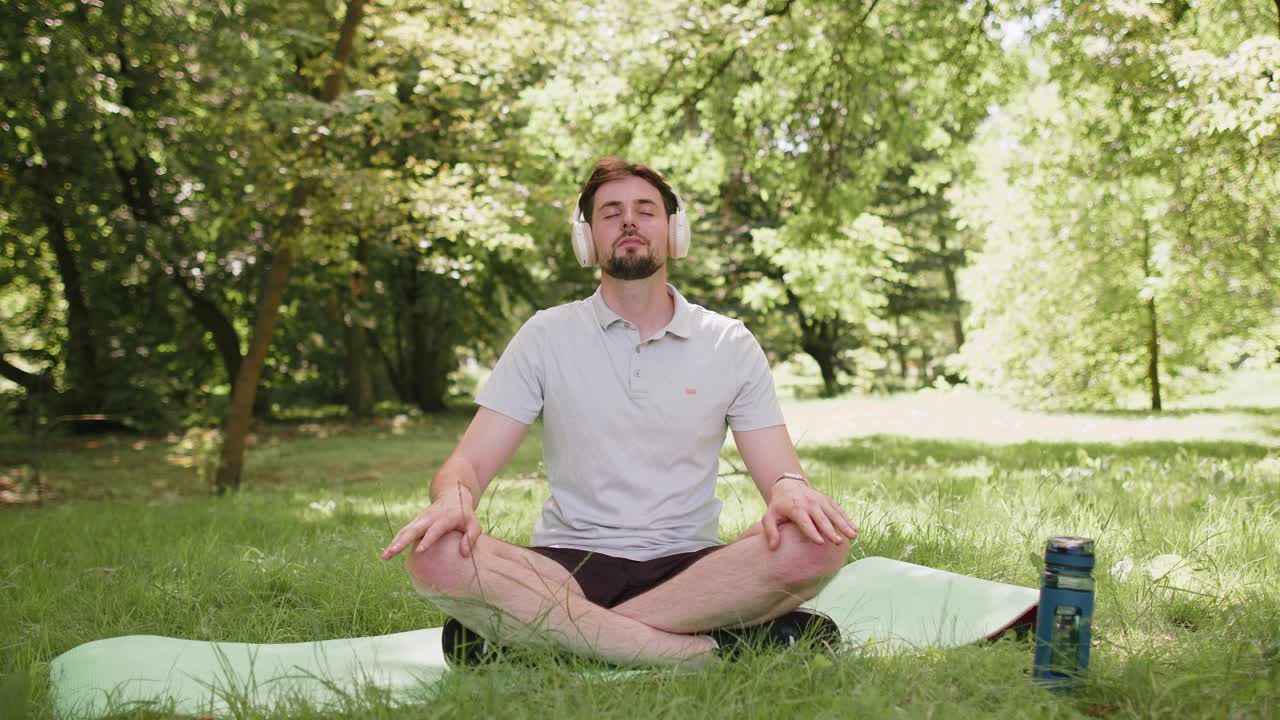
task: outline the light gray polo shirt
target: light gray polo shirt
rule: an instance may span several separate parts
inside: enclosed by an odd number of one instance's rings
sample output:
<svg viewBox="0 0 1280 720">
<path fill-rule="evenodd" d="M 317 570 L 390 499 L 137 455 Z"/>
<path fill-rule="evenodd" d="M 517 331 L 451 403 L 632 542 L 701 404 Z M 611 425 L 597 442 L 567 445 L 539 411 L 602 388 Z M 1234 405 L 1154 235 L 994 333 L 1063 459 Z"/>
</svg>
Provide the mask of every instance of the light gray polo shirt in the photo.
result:
<svg viewBox="0 0 1280 720">
<path fill-rule="evenodd" d="M 719 453 L 729 427 L 741 432 L 784 424 L 767 360 L 758 342 L 741 322 L 692 304 L 668 284 L 676 308 L 669 325 L 641 344 L 638 328 L 609 309 L 598 290 L 590 298 L 539 311 L 514 336 L 476 398 L 478 404 L 528 425 L 542 415 L 545 464 L 551 490 L 533 534 L 533 545 L 584 549 L 637 561 L 716 546 L 721 503 L 715 495 Z"/>
</svg>

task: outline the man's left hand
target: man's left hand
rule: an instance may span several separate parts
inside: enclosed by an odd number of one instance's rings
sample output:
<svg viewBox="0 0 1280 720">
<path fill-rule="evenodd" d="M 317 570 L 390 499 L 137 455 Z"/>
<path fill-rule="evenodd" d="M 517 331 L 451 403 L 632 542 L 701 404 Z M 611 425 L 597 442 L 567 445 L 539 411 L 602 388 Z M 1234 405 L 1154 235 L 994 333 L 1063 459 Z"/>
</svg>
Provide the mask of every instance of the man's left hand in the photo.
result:
<svg viewBox="0 0 1280 720">
<path fill-rule="evenodd" d="M 821 544 L 827 541 L 838 544 L 858 538 L 858 529 L 840 507 L 830 498 L 813 488 L 801 479 L 783 478 L 774 485 L 767 509 L 760 523 L 746 532 L 744 536 L 763 530 L 769 549 L 774 550 L 779 547 L 781 539 L 779 525 L 791 521 L 812 543 Z"/>
</svg>

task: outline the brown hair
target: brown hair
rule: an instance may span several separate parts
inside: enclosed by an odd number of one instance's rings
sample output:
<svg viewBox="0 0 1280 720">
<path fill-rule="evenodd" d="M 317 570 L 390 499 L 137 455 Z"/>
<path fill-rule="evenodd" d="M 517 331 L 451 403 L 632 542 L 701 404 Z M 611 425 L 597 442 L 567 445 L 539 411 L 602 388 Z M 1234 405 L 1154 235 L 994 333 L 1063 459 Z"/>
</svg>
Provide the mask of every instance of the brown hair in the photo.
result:
<svg viewBox="0 0 1280 720">
<path fill-rule="evenodd" d="M 599 188 L 606 183 L 632 176 L 640 177 L 648 182 L 658 190 L 663 200 L 667 215 L 671 216 L 677 212 L 677 200 L 675 194 L 667 182 L 654 170 L 642 164 L 636 163 L 629 163 L 621 157 L 611 156 L 600 159 L 596 164 L 590 176 L 583 186 L 578 206 L 587 224 L 592 221 L 594 196 Z"/>
</svg>

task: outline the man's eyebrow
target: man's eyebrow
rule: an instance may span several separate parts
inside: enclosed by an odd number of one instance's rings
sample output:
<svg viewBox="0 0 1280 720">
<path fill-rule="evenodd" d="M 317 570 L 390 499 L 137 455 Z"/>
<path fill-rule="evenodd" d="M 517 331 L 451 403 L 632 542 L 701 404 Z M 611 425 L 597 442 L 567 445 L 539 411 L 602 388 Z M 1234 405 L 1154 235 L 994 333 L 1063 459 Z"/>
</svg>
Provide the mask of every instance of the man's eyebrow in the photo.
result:
<svg viewBox="0 0 1280 720">
<path fill-rule="evenodd" d="M 604 203 L 600 206 L 600 210 L 611 207 L 620 207 L 624 204 L 622 201 L 616 200 L 614 201 L 609 201 Z M 647 204 L 656 206 L 658 203 L 652 199 L 643 198 L 636 201 L 637 204 Z"/>
</svg>

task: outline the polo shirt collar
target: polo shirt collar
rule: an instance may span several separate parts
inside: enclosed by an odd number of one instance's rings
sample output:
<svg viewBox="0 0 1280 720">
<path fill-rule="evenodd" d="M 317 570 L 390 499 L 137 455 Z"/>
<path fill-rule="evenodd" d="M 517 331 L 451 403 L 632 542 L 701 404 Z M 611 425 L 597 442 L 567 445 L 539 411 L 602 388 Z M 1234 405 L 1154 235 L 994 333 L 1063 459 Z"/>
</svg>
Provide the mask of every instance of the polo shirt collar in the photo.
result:
<svg viewBox="0 0 1280 720">
<path fill-rule="evenodd" d="M 673 285 L 667 283 L 667 289 L 668 295 L 673 298 L 675 305 L 673 317 L 663 331 L 687 339 L 691 335 L 693 320 L 693 312 L 692 307 Z M 597 287 L 589 301 L 598 323 L 602 329 L 606 329 L 615 322 L 623 319 L 611 309 L 603 299 L 601 287 Z"/>
<path fill-rule="evenodd" d="M 665 330 L 682 338 L 687 338 L 691 335 L 693 320 L 693 312 L 692 307 L 682 295 L 669 283 L 667 286 L 669 295 L 674 298 L 675 306 L 673 318 Z"/>
</svg>

